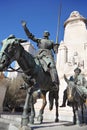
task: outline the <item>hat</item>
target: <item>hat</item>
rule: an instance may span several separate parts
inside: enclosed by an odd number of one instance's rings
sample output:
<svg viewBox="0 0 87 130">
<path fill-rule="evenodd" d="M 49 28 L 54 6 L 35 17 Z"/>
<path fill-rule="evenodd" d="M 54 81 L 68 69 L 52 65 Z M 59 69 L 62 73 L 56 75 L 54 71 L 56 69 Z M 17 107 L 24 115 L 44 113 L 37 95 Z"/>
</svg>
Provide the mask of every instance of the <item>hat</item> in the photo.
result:
<svg viewBox="0 0 87 130">
<path fill-rule="evenodd" d="M 74 72 L 79 71 L 77 72 L 81 73 L 81 69 L 77 67 L 78 68 L 74 69 Z"/>
<path fill-rule="evenodd" d="M 50 36 L 50 33 L 48 31 L 44 31 L 44 36 Z"/>
<path fill-rule="evenodd" d="M 15 35 L 11 34 L 8 36 L 8 39 L 12 39 L 15 38 Z"/>
</svg>

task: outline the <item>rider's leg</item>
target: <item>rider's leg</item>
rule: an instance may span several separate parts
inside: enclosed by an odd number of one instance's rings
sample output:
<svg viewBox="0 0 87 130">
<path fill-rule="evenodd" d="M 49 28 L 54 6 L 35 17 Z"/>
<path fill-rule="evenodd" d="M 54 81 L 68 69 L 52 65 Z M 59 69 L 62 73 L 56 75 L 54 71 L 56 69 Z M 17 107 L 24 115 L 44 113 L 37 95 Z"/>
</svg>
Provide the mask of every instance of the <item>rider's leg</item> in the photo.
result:
<svg viewBox="0 0 87 130">
<path fill-rule="evenodd" d="M 64 92 L 63 97 L 63 101 L 61 106 L 59 107 L 65 107 L 66 106 L 67 96 L 67 89 L 65 89 Z"/>
<path fill-rule="evenodd" d="M 43 67 L 46 68 L 44 70 L 49 72 L 52 80 L 53 85 L 52 83 L 52 86 L 53 88 L 51 89 L 55 90 L 58 89 L 59 84 L 59 80 L 57 72 L 55 63 L 53 59 L 53 57 L 47 56 L 48 57 L 45 56 L 44 58 L 44 55 L 40 61 L 42 62 L 43 60 L 44 62 L 43 61 L 44 65 Z"/>
<path fill-rule="evenodd" d="M 82 95 L 86 96 L 87 99 L 87 88 L 83 86 L 77 86 L 76 89 L 77 87 L 77 91 L 82 97 Z"/>
<path fill-rule="evenodd" d="M 59 84 L 59 80 L 56 68 L 54 66 L 52 69 L 51 67 L 49 71 L 50 73 L 53 85 L 54 90 L 55 89 L 58 89 Z"/>
</svg>

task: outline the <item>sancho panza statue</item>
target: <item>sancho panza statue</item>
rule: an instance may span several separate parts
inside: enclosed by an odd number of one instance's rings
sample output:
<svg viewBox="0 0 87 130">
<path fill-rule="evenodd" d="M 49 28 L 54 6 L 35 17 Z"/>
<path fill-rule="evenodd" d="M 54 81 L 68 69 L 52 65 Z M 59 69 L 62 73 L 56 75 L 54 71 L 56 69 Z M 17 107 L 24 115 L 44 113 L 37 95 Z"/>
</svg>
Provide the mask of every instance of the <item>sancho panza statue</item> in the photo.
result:
<svg viewBox="0 0 87 130">
<path fill-rule="evenodd" d="M 53 85 L 53 89 L 55 90 L 59 87 L 57 87 L 59 84 L 59 80 L 57 72 L 55 63 L 54 59 L 53 52 L 56 53 L 58 48 L 58 45 L 60 44 L 53 44 L 55 43 L 51 40 L 49 40 L 50 33 L 47 31 L 44 32 L 43 37 L 44 38 L 36 38 L 29 30 L 26 25 L 26 22 L 24 21 L 22 21 L 22 25 L 25 32 L 28 37 L 29 38 L 35 42 L 36 42 L 38 47 L 38 51 L 36 56 L 37 56 L 45 72 L 49 71 L 48 72 L 50 73 L 52 80 Z"/>
</svg>

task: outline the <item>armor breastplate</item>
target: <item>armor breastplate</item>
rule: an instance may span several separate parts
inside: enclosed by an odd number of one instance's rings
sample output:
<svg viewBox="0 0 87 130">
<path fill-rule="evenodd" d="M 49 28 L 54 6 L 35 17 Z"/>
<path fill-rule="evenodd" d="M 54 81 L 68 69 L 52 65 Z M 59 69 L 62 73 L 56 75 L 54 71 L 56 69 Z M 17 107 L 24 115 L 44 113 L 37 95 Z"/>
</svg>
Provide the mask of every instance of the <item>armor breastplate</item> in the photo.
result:
<svg viewBox="0 0 87 130">
<path fill-rule="evenodd" d="M 41 39 L 40 43 L 38 45 L 39 48 L 42 49 L 47 49 L 51 50 L 53 45 L 53 42 L 51 40 L 45 39 Z"/>
</svg>

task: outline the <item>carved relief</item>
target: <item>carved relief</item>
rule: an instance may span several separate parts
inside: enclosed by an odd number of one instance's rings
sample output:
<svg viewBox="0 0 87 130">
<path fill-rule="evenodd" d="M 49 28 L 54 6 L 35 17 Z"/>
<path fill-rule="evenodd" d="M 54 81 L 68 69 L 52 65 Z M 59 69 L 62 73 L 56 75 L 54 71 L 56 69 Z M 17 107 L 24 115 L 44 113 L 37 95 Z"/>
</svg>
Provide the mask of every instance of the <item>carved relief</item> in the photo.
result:
<svg viewBox="0 0 87 130">
<path fill-rule="evenodd" d="M 70 15 L 70 17 L 80 17 L 80 15 L 78 11 L 73 11 Z"/>
<path fill-rule="evenodd" d="M 75 51 L 74 53 L 70 58 L 68 62 L 69 67 L 70 66 L 73 66 L 84 67 L 84 60 L 82 59 L 81 58 L 78 53 L 78 52 Z"/>
</svg>

